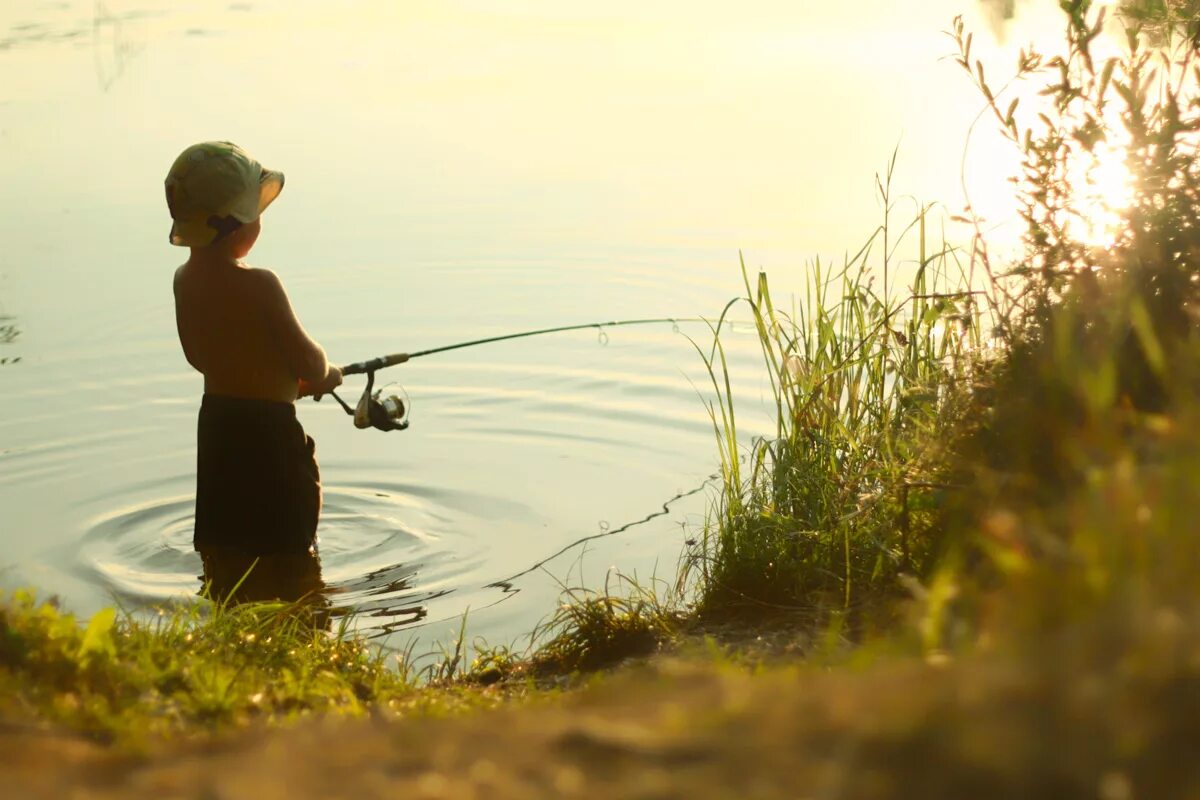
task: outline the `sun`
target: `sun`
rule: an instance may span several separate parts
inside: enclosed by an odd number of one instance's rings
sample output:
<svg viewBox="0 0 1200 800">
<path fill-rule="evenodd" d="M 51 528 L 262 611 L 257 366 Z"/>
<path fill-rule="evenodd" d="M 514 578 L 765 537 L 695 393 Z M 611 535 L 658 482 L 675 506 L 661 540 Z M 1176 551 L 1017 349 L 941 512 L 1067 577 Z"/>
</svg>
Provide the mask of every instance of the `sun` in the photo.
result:
<svg viewBox="0 0 1200 800">
<path fill-rule="evenodd" d="M 1079 242 L 1093 247 L 1108 248 L 1115 244 L 1121 232 L 1124 212 L 1134 200 L 1134 181 L 1126 163 L 1126 149 L 1118 144 L 1102 142 L 1095 146 L 1091 153 L 1079 153 L 1073 161 L 1066 177 L 1071 189 L 1072 209 L 1077 216 L 1072 222 L 1071 231 Z"/>
<path fill-rule="evenodd" d="M 1055 154 L 1064 165 L 1051 179 L 1066 187 L 1064 202 L 1067 208 L 1055 208 L 1057 220 L 1066 225 L 1069 238 L 1089 248 L 1108 249 L 1117 244 L 1126 225 L 1125 217 L 1136 196 L 1136 182 L 1127 163 L 1127 141 L 1118 124 L 1108 126 L 1107 139 L 1096 143 L 1090 152 L 1074 142 L 1067 143 L 1068 151 Z M 1020 178 L 1023 168 L 1021 151 L 998 134 L 988 134 L 971 143 L 970 157 L 963 160 L 963 184 L 969 209 L 981 219 L 990 221 L 989 244 L 1017 252 L 1022 242 L 1021 206 L 1031 199 L 1026 193 L 1031 187 Z"/>
</svg>

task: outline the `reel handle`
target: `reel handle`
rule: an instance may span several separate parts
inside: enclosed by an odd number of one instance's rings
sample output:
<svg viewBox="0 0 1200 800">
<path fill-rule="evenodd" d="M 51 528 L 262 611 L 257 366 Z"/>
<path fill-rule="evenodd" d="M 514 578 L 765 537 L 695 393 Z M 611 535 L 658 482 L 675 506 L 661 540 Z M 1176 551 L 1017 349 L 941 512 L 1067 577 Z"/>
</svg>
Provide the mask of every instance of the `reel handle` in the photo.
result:
<svg viewBox="0 0 1200 800">
<path fill-rule="evenodd" d="M 405 363 L 410 359 L 410 355 L 406 353 L 397 353 L 372 359 L 367 361 L 354 363 L 342 367 L 342 375 L 350 375 L 368 373 L 384 368 Z"/>
<path fill-rule="evenodd" d="M 351 407 L 333 389 L 326 393 L 332 396 L 348 415 L 353 417 L 355 427 L 359 429 L 372 428 L 383 431 L 404 430 L 410 426 L 407 417 L 407 404 L 400 397 L 393 395 L 382 401 L 378 398 L 382 391 L 372 394 L 375 377 L 375 368 L 365 370 L 368 380 L 356 407 Z M 391 364 L 402 363 L 409 358 L 405 353 L 402 361 L 390 361 Z M 320 402 L 320 396 L 314 396 L 315 401 Z M 391 356 L 376 361 L 395 358 Z M 363 365 L 352 365 L 356 367 Z"/>
</svg>

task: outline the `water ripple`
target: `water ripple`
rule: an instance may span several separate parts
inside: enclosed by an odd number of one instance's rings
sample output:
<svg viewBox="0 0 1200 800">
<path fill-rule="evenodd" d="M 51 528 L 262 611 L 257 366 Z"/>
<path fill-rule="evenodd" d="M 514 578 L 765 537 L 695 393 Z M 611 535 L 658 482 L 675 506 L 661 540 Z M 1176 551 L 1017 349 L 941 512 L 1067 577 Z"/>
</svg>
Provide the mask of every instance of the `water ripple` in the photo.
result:
<svg viewBox="0 0 1200 800">
<path fill-rule="evenodd" d="M 379 484 L 368 486 L 327 486 L 319 540 L 323 593 L 329 596 L 334 614 L 353 614 L 357 619 L 356 627 L 386 632 L 425 619 L 429 601 L 453 592 L 478 570 L 483 558 L 472 538 L 448 534 L 446 522 L 462 510 L 432 506 L 427 497 L 399 485 Z M 185 495 L 156 498 L 103 515 L 91 521 L 75 556 L 75 574 L 104 589 L 127 606 L 144 606 L 198 594 L 204 565 L 192 546 L 194 497 Z"/>
</svg>

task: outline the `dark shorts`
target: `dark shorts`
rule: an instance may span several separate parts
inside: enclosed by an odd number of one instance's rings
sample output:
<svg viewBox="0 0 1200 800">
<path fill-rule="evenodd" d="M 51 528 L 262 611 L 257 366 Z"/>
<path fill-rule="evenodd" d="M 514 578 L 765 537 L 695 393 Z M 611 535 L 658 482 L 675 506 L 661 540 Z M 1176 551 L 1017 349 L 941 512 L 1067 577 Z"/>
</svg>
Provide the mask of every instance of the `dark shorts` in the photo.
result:
<svg viewBox="0 0 1200 800">
<path fill-rule="evenodd" d="M 313 439 L 305 434 L 290 403 L 205 395 L 199 412 L 197 444 L 197 487 L 194 545 L 200 552 L 212 547 L 233 548 L 249 554 L 304 553 L 315 547 L 316 529 L 321 507 L 321 489 Z"/>
</svg>

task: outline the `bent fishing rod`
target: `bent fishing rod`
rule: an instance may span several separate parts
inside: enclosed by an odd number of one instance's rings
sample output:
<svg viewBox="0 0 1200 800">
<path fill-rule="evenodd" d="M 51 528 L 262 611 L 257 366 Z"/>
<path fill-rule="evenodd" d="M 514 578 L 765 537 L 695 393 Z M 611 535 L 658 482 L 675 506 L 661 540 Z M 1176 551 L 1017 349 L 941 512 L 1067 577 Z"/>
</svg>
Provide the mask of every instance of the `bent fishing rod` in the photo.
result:
<svg viewBox="0 0 1200 800">
<path fill-rule="evenodd" d="M 352 408 L 333 390 L 328 392 L 354 420 L 355 426 L 360 429 L 371 427 L 381 431 L 404 430 L 409 426 L 408 413 L 411 403 L 395 394 L 381 400 L 383 389 L 373 391 L 376 371 L 405 363 L 416 358 L 496 342 L 577 330 L 597 329 L 603 337 L 605 328 L 626 326 L 670 323 L 675 326 L 683 322 L 703 322 L 703 318 L 655 318 L 651 319 L 620 320 L 554 327 L 478 339 L 432 348 L 411 353 L 395 353 L 343 366 L 342 375 L 366 374 L 367 383 L 356 407 Z M 319 401 L 321 396 L 317 395 L 314 400 Z"/>
</svg>

